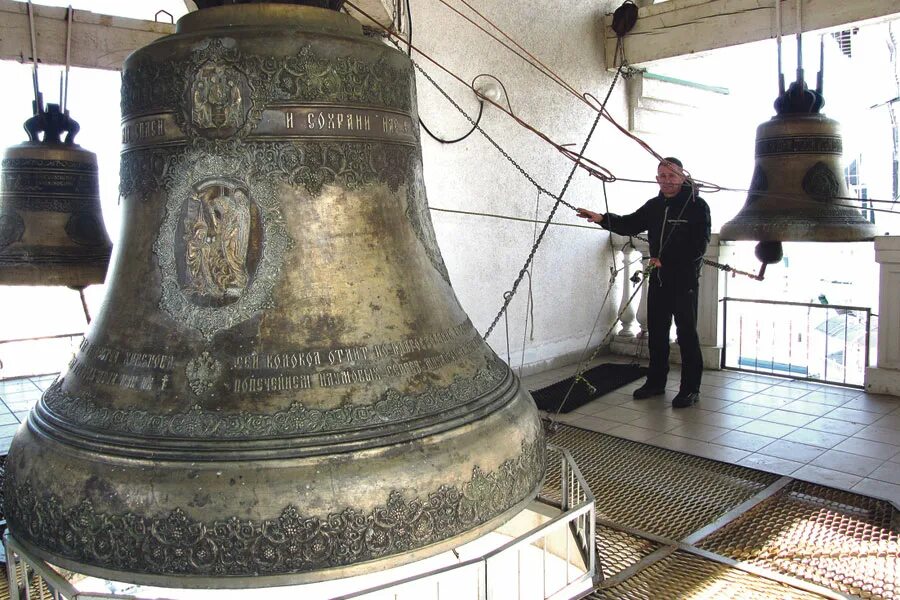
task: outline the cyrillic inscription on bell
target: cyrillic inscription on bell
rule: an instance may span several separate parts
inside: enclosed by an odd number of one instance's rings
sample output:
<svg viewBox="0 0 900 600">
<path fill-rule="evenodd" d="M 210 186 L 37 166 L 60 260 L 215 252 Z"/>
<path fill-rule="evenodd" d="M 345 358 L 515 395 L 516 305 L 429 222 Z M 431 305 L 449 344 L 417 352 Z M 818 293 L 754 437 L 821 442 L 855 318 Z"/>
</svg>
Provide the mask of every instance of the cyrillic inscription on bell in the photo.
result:
<svg viewBox="0 0 900 600">
<path fill-rule="evenodd" d="M 127 581 L 183 587 L 245 587 L 321 580 L 377 570 L 434 555 L 491 531 L 531 502 L 544 478 L 544 441 L 535 406 L 514 375 L 483 341 L 457 302 L 435 240 L 424 191 L 410 61 L 402 53 L 363 35 L 359 23 L 334 11 L 287 4 L 243 4 L 204 9 L 182 18 L 176 34 L 133 53 L 124 67 L 122 181 L 124 226 L 106 301 L 68 370 L 47 391 L 13 441 L 7 465 L 7 517 L 12 535 L 35 554 L 71 570 Z"/>
</svg>

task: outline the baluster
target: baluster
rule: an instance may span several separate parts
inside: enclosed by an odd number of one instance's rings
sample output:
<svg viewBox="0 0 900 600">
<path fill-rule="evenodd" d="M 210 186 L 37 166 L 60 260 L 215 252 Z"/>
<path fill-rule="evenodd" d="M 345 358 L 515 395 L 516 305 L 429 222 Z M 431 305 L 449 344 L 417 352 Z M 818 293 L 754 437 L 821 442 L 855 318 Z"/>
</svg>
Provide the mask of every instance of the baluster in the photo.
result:
<svg viewBox="0 0 900 600">
<path fill-rule="evenodd" d="M 630 263 L 636 253 L 633 246 L 629 241 L 617 254 L 617 260 L 620 255 L 623 264 L 622 275 L 622 293 L 617 313 L 619 317 L 621 328 L 617 336 L 623 338 L 634 338 L 636 333 L 636 314 L 634 302 L 629 303 L 633 290 L 633 286 L 630 280 L 633 271 L 640 271 L 640 264 L 632 265 Z"/>
<path fill-rule="evenodd" d="M 642 338 L 646 337 L 648 329 L 647 304 L 648 282 L 644 280 L 639 297 L 636 313 L 636 318 L 639 328 L 637 337 Z M 650 256 L 649 251 L 649 244 L 643 240 L 635 239 L 633 241 L 634 248 L 640 253 L 642 259 L 640 263 L 635 264 L 636 269 L 644 269 Z"/>
</svg>

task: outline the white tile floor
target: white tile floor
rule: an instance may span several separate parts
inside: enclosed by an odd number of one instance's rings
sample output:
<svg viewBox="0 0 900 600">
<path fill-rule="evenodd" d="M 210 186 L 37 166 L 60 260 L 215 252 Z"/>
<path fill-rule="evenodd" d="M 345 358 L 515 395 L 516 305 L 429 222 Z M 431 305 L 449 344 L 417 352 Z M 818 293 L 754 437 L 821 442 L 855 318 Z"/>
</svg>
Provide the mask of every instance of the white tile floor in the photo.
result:
<svg viewBox="0 0 900 600">
<path fill-rule="evenodd" d="M 900 507 L 900 397 L 867 394 L 859 390 L 732 371 L 705 371 L 699 405 L 684 409 L 672 409 L 670 402 L 678 389 L 679 370 L 673 365 L 666 396 L 636 401 L 630 393 L 642 383 L 642 379 L 601 397 L 569 413 L 556 416 L 559 421 L 595 431 L 726 462 L 738 464 L 890 500 Z M 55 375 L 0 381 L 0 453 L 5 453 L 17 427 Z M 573 375 L 574 365 L 523 378 L 526 386 L 535 390 Z M 627 362 L 626 357 L 601 357 L 594 362 Z"/>
<path fill-rule="evenodd" d="M 558 421 L 591 430 L 725 462 L 743 465 L 891 501 L 900 508 L 900 397 L 867 394 L 860 390 L 734 371 L 704 371 L 700 402 L 689 409 L 672 409 L 671 398 L 677 393 L 680 373 L 676 364 L 672 366 L 666 395 L 644 400 L 634 400 L 630 393 L 644 382 L 639 380 L 572 411 L 555 417 Z M 572 366 L 525 377 L 524 382 L 529 389 L 538 389 L 572 375 L 576 367 Z M 628 362 L 622 357 L 606 356 L 594 362 Z"/>
</svg>

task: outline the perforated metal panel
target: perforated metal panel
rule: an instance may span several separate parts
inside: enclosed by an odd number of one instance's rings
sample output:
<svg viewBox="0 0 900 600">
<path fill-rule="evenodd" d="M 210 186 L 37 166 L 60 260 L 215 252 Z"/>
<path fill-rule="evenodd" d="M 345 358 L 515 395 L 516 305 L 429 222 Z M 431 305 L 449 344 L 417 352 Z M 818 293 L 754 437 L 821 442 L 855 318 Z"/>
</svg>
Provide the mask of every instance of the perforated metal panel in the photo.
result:
<svg viewBox="0 0 900 600">
<path fill-rule="evenodd" d="M 680 539 L 706 525 L 753 496 L 778 479 L 777 475 L 697 457 L 620 438 L 561 425 L 550 437 L 551 442 L 571 452 L 595 496 L 598 518 L 607 519 L 623 526 L 671 539 Z M 551 489 L 559 483 L 548 483 Z"/>
<path fill-rule="evenodd" d="M 649 566 L 617 585 L 608 589 L 594 591 L 588 598 L 594 599 L 663 600 L 690 599 L 767 600 L 773 599 L 784 600 L 820 600 L 822 596 L 807 592 L 724 565 L 683 552 L 675 553 Z"/>
<path fill-rule="evenodd" d="M 596 531 L 598 567 L 602 576 L 602 580 L 608 579 L 631 567 L 661 547 L 659 544 L 609 527 L 598 526 Z"/>
<path fill-rule="evenodd" d="M 710 551 L 821 585 L 843 593 L 865 598 L 880 599 L 900 599 L 900 541 L 898 512 L 888 502 L 805 482 L 795 481 L 727 526 L 702 539 L 699 546 Z"/>
<path fill-rule="evenodd" d="M 604 579 L 591 598 L 657 599 L 662 598 L 821 598 L 819 594 L 804 589 L 802 581 L 839 594 L 876 599 L 900 599 L 900 516 L 891 503 L 805 482 L 793 481 L 779 489 L 777 475 L 688 455 L 569 426 L 560 426 L 550 437 L 554 444 L 570 450 L 597 500 L 597 515 L 606 522 L 597 531 L 599 565 Z M 691 534 L 727 515 L 735 518 L 702 539 L 696 547 L 713 554 L 702 557 L 676 549 Z M 748 573 L 729 565 L 728 560 L 742 561 L 762 569 L 771 577 Z M 741 514 L 742 504 L 761 492 L 773 494 Z M 674 541 L 671 545 L 643 538 L 657 536 Z M 557 482 L 548 482 L 547 490 L 553 490 Z"/>
</svg>

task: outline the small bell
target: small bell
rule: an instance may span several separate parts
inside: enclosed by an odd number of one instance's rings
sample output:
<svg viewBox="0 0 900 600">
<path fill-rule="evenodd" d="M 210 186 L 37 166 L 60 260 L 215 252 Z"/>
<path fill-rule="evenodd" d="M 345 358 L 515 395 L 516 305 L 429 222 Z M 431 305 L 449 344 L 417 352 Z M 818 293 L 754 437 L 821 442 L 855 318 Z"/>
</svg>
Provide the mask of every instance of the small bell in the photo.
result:
<svg viewBox="0 0 900 600">
<path fill-rule="evenodd" d="M 860 210 L 852 206 L 841 165 L 842 141 L 838 123 L 820 113 L 824 103 L 822 92 L 822 69 L 820 65 L 816 91 L 810 90 L 803 79 L 802 67 L 798 68 L 797 79 L 785 92 L 782 78 L 781 93 L 775 102 L 776 115 L 757 127 L 754 170 L 746 203 L 739 213 L 721 228 L 720 240 L 757 240 L 765 243 L 765 247 L 757 249 L 757 255 L 766 265 L 781 259 L 780 241 L 846 242 L 872 240 L 876 232 L 875 226 L 868 221 Z"/>
<path fill-rule="evenodd" d="M 56 104 L 48 104 L 45 111 L 38 99 L 35 103 L 35 114 L 23 124 L 30 140 L 5 150 L 0 177 L 0 285 L 63 285 L 79 289 L 104 280 L 111 253 L 111 245 L 101 214 L 96 156 L 73 142 L 79 128 L 79 124 Z"/>
</svg>

